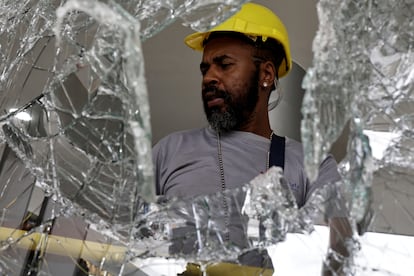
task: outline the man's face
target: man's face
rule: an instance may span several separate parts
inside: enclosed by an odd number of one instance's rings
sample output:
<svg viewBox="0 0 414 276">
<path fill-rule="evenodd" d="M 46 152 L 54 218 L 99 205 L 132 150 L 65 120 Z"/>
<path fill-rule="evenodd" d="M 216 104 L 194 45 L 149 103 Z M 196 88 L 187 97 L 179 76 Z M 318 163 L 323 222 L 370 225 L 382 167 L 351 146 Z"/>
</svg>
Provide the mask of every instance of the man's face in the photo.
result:
<svg viewBox="0 0 414 276">
<path fill-rule="evenodd" d="M 202 61 L 200 65 L 200 69 L 203 77 L 202 84 L 202 96 L 204 108 L 208 121 L 213 128 L 220 131 L 236 130 L 248 122 L 258 100 L 258 90 L 259 74 L 252 57 L 253 47 L 243 42 L 236 38 L 224 37 L 217 37 L 208 42 L 204 49 Z"/>
</svg>

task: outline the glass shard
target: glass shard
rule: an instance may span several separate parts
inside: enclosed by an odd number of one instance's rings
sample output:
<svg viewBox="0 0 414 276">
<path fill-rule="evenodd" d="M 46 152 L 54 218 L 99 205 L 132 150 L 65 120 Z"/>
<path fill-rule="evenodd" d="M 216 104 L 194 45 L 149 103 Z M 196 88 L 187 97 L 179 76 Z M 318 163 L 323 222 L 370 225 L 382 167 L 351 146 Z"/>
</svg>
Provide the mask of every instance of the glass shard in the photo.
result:
<svg viewBox="0 0 414 276">
<path fill-rule="evenodd" d="M 332 144 L 339 136 L 347 123 L 350 122 L 350 132 L 348 140 L 348 156 L 342 161 L 341 169 L 348 195 L 352 219 L 355 220 L 357 229 L 361 235 L 368 231 L 376 231 L 397 234 L 413 234 L 409 229 L 414 223 L 412 219 L 413 209 L 408 198 L 403 199 L 397 195 L 403 193 L 410 194 L 414 183 L 410 179 L 412 164 L 412 151 L 409 145 L 413 143 L 412 127 L 413 99 L 413 41 L 413 23 L 411 19 L 414 13 L 414 2 L 402 0 L 391 3 L 384 1 L 344 1 L 338 2 L 321 0 L 317 5 L 320 27 L 313 43 L 314 57 L 313 66 L 306 75 L 303 85 L 307 90 L 302 107 L 304 118 L 302 122 L 302 135 L 306 154 L 305 161 L 310 176 L 314 179 L 317 174 L 318 165 L 331 148 Z M 399 217 L 408 215 L 410 227 L 403 227 L 400 222 L 390 222 L 390 212 Z M 370 267 L 357 267 L 356 274 L 363 273 L 364 270 L 386 272 Z M 387 203 L 395 201 L 398 197 L 400 201 L 394 206 Z M 380 148 L 376 147 L 380 140 Z"/>
<path fill-rule="evenodd" d="M 362 237 L 339 235 L 350 255 L 328 251 L 328 256 L 345 261 L 345 274 L 403 272 L 395 267 L 374 263 L 363 254 L 366 248 L 380 249 L 385 254 L 393 246 L 368 240 L 372 231 L 414 236 L 413 175 L 414 78 L 413 29 L 414 2 L 410 0 L 333 1 L 320 0 L 318 4 L 320 27 L 314 42 L 314 62 L 303 83 L 307 91 L 303 105 L 302 137 L 304 142 L 305 160 L 310 179 L 315 179 L 319 165 L 347 123 L 350 127 L 347 156 L 340 164 L 342 181 L 327 184 L 314 193 L 305 206 L 299 209 L 279 170 L 275 167 L 238 189 L 197 197 L 190 202 L 177 199 L 169 202 L 155 202 L 151 148 L 151 130 L 141 42 L 150 38 L 178 19 L 196 31 L 204 31 L 218 24 L 238 10 L 245 1 L 187 0 L 68 0 L 44 1 L 36 0 L 14 1 L 3 0 L 0 4 L 0 210 L 0 275 L 79 275 L 83 273 L 119 275 L 145 275 L 146 260 L 156 257 L 175 258 L 181 268 L 185 262 L 210 263 L 228 261 L 244 263 L 240 256 L 249 252 L 259 252 L 287 240 L 291 233 L 315 234 L 314 222 L 322 218 L 334 218 L 344 210 L 350 210 L 352 226 Z M 413 253 L 409 249 L 399 251 L 398 259 L 412 259 Z M 221 209 L 223 197 L 230 202 L 231 218 Z M 378 136 L 385 140 L 380 151 L 373 147 Z M 346 226 L 342 220 L 336 230 Z M 329 271 L 331 263 L 325 263 Z"/>
</svg>

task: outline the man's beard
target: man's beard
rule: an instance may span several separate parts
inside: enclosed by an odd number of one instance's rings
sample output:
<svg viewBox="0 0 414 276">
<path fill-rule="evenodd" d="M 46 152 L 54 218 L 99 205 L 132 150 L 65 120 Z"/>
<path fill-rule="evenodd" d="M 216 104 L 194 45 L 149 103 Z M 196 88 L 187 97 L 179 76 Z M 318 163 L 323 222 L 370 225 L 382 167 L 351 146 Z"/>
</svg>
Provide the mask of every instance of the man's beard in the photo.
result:
<svg viewBox="0 0 414 276">
<path fill-rule="evenodd" d="M 245 94 L 239 90 L 238 94 L 232 97 L 229 93 L 223 90 L 219 90 L 216 86 L 206 86 L 203 90 L 203 98 L 204 110 L 208 121 L 211 127 L 217 131 L 222 132 L 226 132 L 232 130 L 236 130 L 248 122 L 249 118 L 257 104 L 258 100 L 258 90 L 259 70 L 256 70 L 252 75 L 244 90 Z M 223 98 L 225 106 L 225 110 L 223 111 L 219 108 L 216 107 L 212 108 L 208 108 L 207 101 L 204 96 L 206 93 L 214 90 L 215 96 Z"/>
</svg>

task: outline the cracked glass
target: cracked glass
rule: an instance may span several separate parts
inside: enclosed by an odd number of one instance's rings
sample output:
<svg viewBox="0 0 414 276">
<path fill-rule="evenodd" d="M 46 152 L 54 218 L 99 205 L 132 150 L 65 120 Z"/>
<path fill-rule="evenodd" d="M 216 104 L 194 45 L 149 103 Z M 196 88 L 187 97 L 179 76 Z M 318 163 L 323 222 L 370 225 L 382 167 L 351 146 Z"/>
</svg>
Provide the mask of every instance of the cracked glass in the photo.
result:
<svg viewBox="0 0 414 276">
<path fill-rule="evenodd" d="M 318 167 L 340 135 L 347 135 L 347 156 L 338 164 L 342 180 L 324 186 L 316 191 L 303 207 L 299 208 L 279 169 L 274 167 L 239 188 L 211 195 L 194 197 L 191 202 L 178 199 L 167 201 L 155 196 L 151 150 L 152 142 L 149 107 L 142 44 L 177 20 L 197 31 L 208 30 L 236 12 L 245 1 L 143 0 L 139 1 L 57 0 L 52 1 L 34 0 L 15 1 L 1 0 L 0 39 L 0 272 L 5 275 L 116 275 L 176 275 L 191 263 L 198 264 L 202 270 L 209 264 L 238 261 L 251 251 L 268 249 L 272 258 L 282 258 L 278 252 L 293 235 L 299 235 L 310 248 L 313 242 L 305 239 L 319 235 L 319 222 L 328 218 L 335 218 L 347 209 L 347 218 L 332 226 L 347 253 L 341 254 L 317 246 L 326 271 L 334 275 L 335 263 L 343 263 L 343 273 L 350 275 L 408 275 L 407 265 L 394 265 L 413 258 L 414 212 L 413 158 L 414 80 L 413 28 L 414 2 L 410 0 L 382 1 L 344 1 L 320 0 L 317 4 L 319 27 L 313 46 L 313 63 L 302 82 L 306 92 L 302 106 L 302 137 L 305 153 L 305 164 L 310 179 L 316 179 Z M 228 211 L 221 209 L 223 200 L 228 202 Z M 326 234 L 319 242 L 328 239 Z"/>
</svg>

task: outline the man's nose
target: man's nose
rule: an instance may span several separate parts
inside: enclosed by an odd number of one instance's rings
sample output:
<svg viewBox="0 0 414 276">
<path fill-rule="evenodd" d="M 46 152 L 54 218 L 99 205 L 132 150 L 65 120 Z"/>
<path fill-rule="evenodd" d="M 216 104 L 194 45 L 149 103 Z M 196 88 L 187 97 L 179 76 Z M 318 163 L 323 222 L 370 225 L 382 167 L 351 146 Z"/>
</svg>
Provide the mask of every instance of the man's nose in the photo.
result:
<svg viewBox="0 0 414 276">
<path fill-rule="evenodd" d="M 216 66 L 210 66 L 203 76 L 203 80 L 202 82 L 203 86 L 206 86 L 219 83 L 220 77 L 219 73 L 218 72 L 215 67 Z"/>
</svg>

